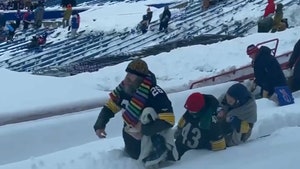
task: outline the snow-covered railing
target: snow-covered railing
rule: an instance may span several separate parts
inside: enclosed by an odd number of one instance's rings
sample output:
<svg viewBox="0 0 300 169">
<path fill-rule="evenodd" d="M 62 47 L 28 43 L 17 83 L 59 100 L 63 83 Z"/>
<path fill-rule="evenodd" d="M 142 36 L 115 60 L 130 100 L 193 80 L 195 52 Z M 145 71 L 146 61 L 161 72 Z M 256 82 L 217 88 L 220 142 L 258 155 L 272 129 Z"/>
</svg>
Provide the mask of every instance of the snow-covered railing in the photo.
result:
<svg viewBox="0 0 300 169">
<path fill-rule="evenodd" d="M 251 64 L 244 66 L 237 69 L 232 70 L 227 72 L 222 73 L 218 75 L 202 79 L 194 82 L 190 85 L 190 89 L 206 86 L 213 85 L 230 81 L 240 81 L 240 82 L 248 79 L 252 79 L 254 78 L 253 69 Z M 287 65 L 289 58 L 292 53 L 292 51 L 285 53 L 278 56 L 276 56 L 276 57 L 278 61 L 281 65 L 281 67 L 283 70 L 288 69 Z"/>
</svg>

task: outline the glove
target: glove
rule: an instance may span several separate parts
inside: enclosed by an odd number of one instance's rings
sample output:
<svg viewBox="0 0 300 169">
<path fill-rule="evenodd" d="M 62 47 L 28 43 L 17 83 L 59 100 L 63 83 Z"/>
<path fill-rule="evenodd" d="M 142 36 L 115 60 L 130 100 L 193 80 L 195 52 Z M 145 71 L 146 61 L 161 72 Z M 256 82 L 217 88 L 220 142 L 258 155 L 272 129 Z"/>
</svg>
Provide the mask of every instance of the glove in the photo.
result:
<svg viewBox="0 0 300 169">
<path fill-rule="evenodd" d="M 157 119 L 157 114 L 155 110 L 151 107 L 148 107 L 144 108 L 144 109 L 140 118 L 141 123 L 144 124 L 148 124 L 152 122 L 156 119 Z"/>
<path fill-rule="evenodd" d="M 214 141 L 210 141 L 210 149 L 213 151 L 217 151 L 226 149 L 226 142 L 224 137 L 221 138 L 221 139 Z"/>
<path fill-rule="evenodd" d="M 248 122 L 246 121 L 242 121 L 241 124 L 240 128 L 240 132 L 244 134 L 249 132 L 250 128 L 250 126 Z"/>
<path fill-rule="evenodd" d="M 106 138 L 106 134 L 107 135 L 105 131 L 105 129 L 98 129 L 95 131 L 97 136 L 100 138 Z"/>
<path fill-rule="evenodd" d="M 263 89 L 262 97 L 265 98 L 269 98 L 269 96 L 268 93 L 269 95 L 268 91 L 264 90 Z"/>
<path fill-rule="evenodd" d="M 231 117 L 227 117 L 226 121 L 231 124 L 232 128 L 235 129 L 239 134 L 240 132 L 241 124 L 241 120 L 239 119 L 235 116 L 229 116 Z"/>
<path fill-rule="evenodd" d="M 218 111 L 217 118 L 220 120 L 225 119 L 226 114 L 223 110 L 219 110 L 221 111 Z"/>
</svg>

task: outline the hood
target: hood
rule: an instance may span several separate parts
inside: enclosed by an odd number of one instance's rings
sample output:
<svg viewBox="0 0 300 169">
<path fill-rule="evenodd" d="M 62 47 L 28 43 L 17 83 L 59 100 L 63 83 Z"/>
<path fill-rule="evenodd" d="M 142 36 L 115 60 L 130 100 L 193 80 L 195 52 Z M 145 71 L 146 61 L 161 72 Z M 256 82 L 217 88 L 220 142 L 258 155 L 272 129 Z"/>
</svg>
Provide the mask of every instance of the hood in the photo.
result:
<svg viewBox="0 0 300 169">
<path fill-rule="evenodd" d="M 234 107 L 238 107 L 245 104 L 248 100 L 252 97 L 250 92 L 248 90 L 244 85 L 240 83 L 237 83 L 233 85 L 228 89 L 227 94 L 234 98 L 236 101 L 236 105 L 235 103 Z"/>
<path fill-rule="evenodd" d="M 272 56 L 271 53 L 271 49 L 265 46 L 261 46 L 257 55 L 257 56 L 255 60 L 258 60 L 262 58 L 263 57 L 268 56 Z"/>
</svg>

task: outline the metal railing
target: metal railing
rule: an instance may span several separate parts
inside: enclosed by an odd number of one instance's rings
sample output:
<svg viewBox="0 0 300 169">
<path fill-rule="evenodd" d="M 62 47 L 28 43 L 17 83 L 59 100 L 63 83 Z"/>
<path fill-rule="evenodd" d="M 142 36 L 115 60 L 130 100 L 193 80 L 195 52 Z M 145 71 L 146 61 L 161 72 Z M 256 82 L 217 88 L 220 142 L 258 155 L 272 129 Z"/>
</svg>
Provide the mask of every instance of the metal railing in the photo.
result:
<svg viewBox="0 0 300 169">
<path fill-rule="evenodd" d="M 190 84 L 190 89 L 211 85 L 213 85 L 230 81 L 243 81 L 247 79 L 253 79 L 254 75 L 253 71 L 252 64 L 248 64 L 248 65 L 240 67 L 240 68 L 225 72 L 218 75 L 202 79 L 194 82 Z M 268 47 L 270 48 L 272 53 L 276 58 L 280 64 L 283 70 L 288 69 L 287 65 L 288 63 L 289 58 L 292 53 L 292 51 L 276 56 L 277 49 L 279 41 L 278 39 L 270 39 L 272 40 L 265 41 L 257 44 L 256 46 L 260 46 L 265 45 L 272 43 L 275 43 L 273 48 Z"/>
</svg>

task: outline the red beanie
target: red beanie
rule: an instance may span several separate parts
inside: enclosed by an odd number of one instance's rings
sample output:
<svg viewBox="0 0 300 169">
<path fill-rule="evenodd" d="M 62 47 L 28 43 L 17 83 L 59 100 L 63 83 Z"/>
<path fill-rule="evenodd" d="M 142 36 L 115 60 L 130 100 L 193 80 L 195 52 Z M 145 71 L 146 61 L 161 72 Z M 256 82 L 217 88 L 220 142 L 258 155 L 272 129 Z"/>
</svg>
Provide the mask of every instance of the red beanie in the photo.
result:
<svg viewBox="0 0 300 169">
<path fill-rule="evenodd" d="M 253 44 L 252 44 L 247 47 L 247 51 L 246 51 L 248 55 L 251 55 L 257 53 L 259 51 L 258 47 Z"/>
<path fill-rule="evenodd" d="M 197 92 L 192 94 L 188 97 L 184 106 L 187 110 L 194 112 L 198 112 L 203 108 L 205 104 L 205 100 L 203 95 L 202 94 Z"/>
</svg>

